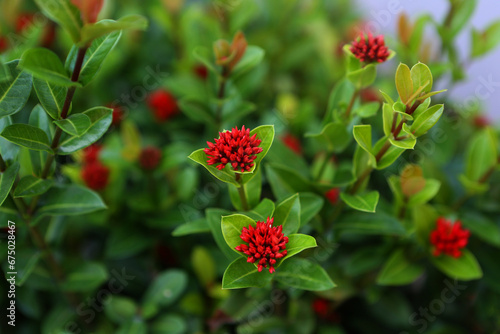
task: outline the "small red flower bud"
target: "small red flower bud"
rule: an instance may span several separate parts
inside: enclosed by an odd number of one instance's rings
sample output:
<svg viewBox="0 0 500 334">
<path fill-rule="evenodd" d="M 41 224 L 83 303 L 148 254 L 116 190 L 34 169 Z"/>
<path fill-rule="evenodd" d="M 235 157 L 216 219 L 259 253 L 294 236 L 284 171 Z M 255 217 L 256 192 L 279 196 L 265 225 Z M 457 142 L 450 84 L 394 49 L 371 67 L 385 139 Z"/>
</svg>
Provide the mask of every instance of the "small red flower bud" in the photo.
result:
<svg viewBox="0 0 500 334">
<path fill-rule="evenodd" d="M 0 36 L 0 53 L 2 53 L 8 49 L 9 45 L 8 39 L 6 37 L 2 36 Z"/>
<path fill-rule="evenodd" d="M 363 103 L 372 102 L 382 102 L 382 98 L 380 94 L 375 90 L 369 87 L 369 88 L 362 89 L 360 92 L 360 96 L 361 100 Z"/>
<path fill-rule="evenodd" d="M 474 125 L 478 128 L 484 128 L 490 125 L 491 125 L 491 121 L 485 116 L 483 115 L 478 115 L 474 117 L 473 122 L 474 120 Z"/>
<path fill-rule="evenodd" d="M 110 172 L 109 168 L 103 165 L 99 162 L 94 162 L 84 166 L 81 173 L 82 178 L 88 187 L 94 190 L 101 190 L 105 188 L 108 182 Z"/>
<path fill-rule="evenodd" d="M 288 133 L 282 137 L 282 140 L 286 146 L 290 148 L 291 150 L 300 155 L 302 154 L 302 148 L 300 140 L 298 138 L 291 134 Z"/>
<path fill-rule="evenodd" d="M 370 32 L 367 37 L 361 33 L 359 40 L 353 40 L 350 50 L 354 55 L 358 59 L 363 62 L 369 63 L 376 62 L 381 63 L 387 60 L 389 56 L 389 49 L 385 46 L 384 37 L 380 35 L 374 38 Z"/>
<path fill-rule="evenodd" d="M 437 221 L 437 226 L 435 230 L 430 233 L 430 242 L 435 246 L 433 255 L 438 256 L 443 253 L 451 256 L 457 258 L 461 256 L 461 249 L 466 247 L 470 233 L 468 230 L 462 228 L 460 221 L 455 221 L 454 223 L 440 216 Z"/>
<path fill-rule="evenodd" d="M 255 228 L 251 225 L 247 227 L 249 228 L 243 227 L 240 237 L 244 242 L 248 243 L 248 245 L 245 244 L 235 247 L 236 250 L 243 253 L 248 256 L 247 261 L 249 263 L 256 263 L 259 272 L 268 267 L 271 274 L 275 272 L 274 265 L 278 259 L 285 257 L 287 255 L 286 244 L 289 240 L 282 232 L 282 225 L 273 228 L 274 218 L 267 217 L 267 222 L 257 222 Z"/>
<path fill-rule="evenodd" d="M 34 14 L 30 13 L 24 13 L 18 16 L 16 23 L 16 31 L 17 33 L 21 33 L 23 32 L 33 24 L 34 16 Z"/>
<path fill-rule="evenodd" d="M 84 164 L 88 164 L 93 163 L 98 161 L 99 156 L 101 149 L 102 151 L 102 146 L 98 144 L 94 144 L 85 148 L 83 151 L 83 160 Z"/>
<path fill-rule="evenodd" d="M 315 313 L 322 318 L 326 318 L 328 316 L 330 308 L 330 303 L 328 300 L 321 298 L 317 298 L 312 302 L 312 307 Z"/>
<path fill-rule="evenodd" d="M 219 139 L 215 139 L 215 144 L 207 141 L 208 147 L 204 151 L 209 158 L 208 165 L 219 164 L 216 169 L 223 170 L 228 162 L 232 167 L 234 171 L 240 170 L 241 172 L 250 171 L 254 164 L 253 162 L 258 154 L 264 150 L 258 146 L 261 144 L 261 140 L 257 138 L 256 134 L 250 137 L 250 131 L 243 126 L 240 130 L 236 127 L 229 131 L 223 132 L 219 132 Z"/>
<path fill-rule="evenodd" d="M 208 77 L 208 71 L 207 67 L 201 64 L 200 64 L 196 66 L 195 66 L 193 70 L 197 77 L 198 77 L 203 80 L 206 80 Z"/>
<path fill-rule="evenodd" d="M 139 161 L 141 167 L 146 170 L 152 170 L 156 168 L 159 164 L 161 161 L 162 156 L 162 152 L 159 148 L 153 147 L 147 147 L 142 150 L 140 154 Z"/>
<path fill-rule="evenodd" d="M 335 205 L 338 201 L 338 200 L 340 193 L 340 189 L 338 188 L 333 188 L 331 189 L 325 193 L 325 196 L 332 205 Z"/>
<path fill-rule="evenodd" d="M 72 4 L 76 6 L 80 10 L 82 19 L 84 23 L 95 23 L 100 12 L 103 6 L 104 0 L 71 0 Z"/>
<path fill-rule="evenodd" d="M 123 121 L 124 117 L 124 111 L 118 106 L 111 106 L 109 107 L 113 109 L 112 114 L 112 124 L 113 126 L 117 126 Z"/>
<path fill-rule="evenodd" d="M 178 112 L 178 108 L 176 100 L 170 93 L 163 89 L 159 89 L 151 94 L 148 99 L 148 103 L 149 107 L 152 111 L 158 121 L 163 122 L 167 120 L 173 116 Z"/>
</svg>

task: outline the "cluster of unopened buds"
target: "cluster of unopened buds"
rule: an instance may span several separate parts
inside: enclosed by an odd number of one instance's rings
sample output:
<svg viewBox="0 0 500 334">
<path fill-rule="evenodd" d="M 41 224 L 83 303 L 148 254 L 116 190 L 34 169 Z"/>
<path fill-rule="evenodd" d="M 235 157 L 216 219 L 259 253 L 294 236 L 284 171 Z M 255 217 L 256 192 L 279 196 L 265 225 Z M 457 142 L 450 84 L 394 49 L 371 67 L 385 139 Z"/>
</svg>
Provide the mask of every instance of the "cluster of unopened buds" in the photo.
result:
<svg viewBox="0 0 500 334">
<path fill-rule="evenodd" d="M 107 166 L 103 165 L 98 158 L 103 147 L 98 144 L 93 144 L 83 150 L 83 167 L 81 171 L 81 176 L 86 185 L 90 188 L 94 190 L 102 190 L 107 186 L 109 178 L 110 170 Z"/>
</svg>

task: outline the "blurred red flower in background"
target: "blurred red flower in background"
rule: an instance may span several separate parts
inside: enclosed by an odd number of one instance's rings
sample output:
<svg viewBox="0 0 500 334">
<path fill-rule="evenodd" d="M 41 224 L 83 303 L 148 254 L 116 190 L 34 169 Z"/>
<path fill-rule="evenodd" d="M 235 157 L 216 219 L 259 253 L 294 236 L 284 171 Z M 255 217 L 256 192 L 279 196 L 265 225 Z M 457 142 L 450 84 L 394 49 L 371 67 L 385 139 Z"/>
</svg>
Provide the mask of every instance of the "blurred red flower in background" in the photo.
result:
<svg viewBox="0 0 500 334">
<path fill-rule="evenodd" d="M 81 172 L 82 178 L 87 186 L 88 187 L 94 190 L 102 190 L 107 186 L 110 172 L 109 168 L 101 164 L 101 163 L 97 161 L 84 166 Z"/>
<path fill-rule="evenodd" d="M 148 106 L 153 112 L 155 116 L 158 121 L 162 122 L 167 120 L 173 116 L 178 112 L 178 108 L 177 103 L 175 97 L 165 90 L 159 89 L 150 94 L 148 101 Z"/>
<path fill-rule="evenodd" d="M 440 216 L 437 221 L 437 226 L 435 230 L 430 233 L 430 241 L 435 247 L 433 254 L 434 256 L 438 256 L 444 253 L 456 258 L 461 257 L 461 249 L 466 247 L 470 233 L 468 230 L 462 228 L 460 221 L 455 221 L 454 223 Z"/>
<path fill-rule="evenodd" d="M 139 158 L 139 162 L 141 167 L 146 170 L 152 170 L 156 168 L 160 164 L 162 156 L 162 152 L 159 148 L 150 146 L 143 149 L 140 154 Z"/>
</svg>

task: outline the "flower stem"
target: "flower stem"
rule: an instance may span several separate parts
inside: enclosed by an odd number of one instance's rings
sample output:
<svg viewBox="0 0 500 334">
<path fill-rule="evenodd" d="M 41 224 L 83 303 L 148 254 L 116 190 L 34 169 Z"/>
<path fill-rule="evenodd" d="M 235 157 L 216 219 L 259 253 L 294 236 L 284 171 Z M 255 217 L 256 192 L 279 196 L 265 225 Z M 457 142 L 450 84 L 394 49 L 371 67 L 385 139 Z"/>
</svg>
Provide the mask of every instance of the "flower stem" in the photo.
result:
<svg viewBox="0 0 500 334">
<path fill-rule="evenodd" d="M 236 189 L 238 189 L 238 192 L 242 206 L 243 211 L 248 211 L 249 209 L 248 201 L 246 195 L 244 185 L 242 182 L 241 175 L 242 174 L 236 173 L 236 180 L 239 184 L 240 186 Z"/>
<path fill-rule="evenodd" d="M 224 99 L 228 72 L 226 68 L 227 67 L 223 67 L 220 79 L 217 97 L 218 101 L 218 104 L 216 112 L 216 120 L 217 130 L 221 130 L 220 129 L 222 122 L 222 112 L 223 104 L 220 100 Z"/>
<path fill-rule="evenodd" d="M 350 115 L 352 111 L 353 106 L 357 97 L 359 94 L 359 89 L 356 89 L 353 94 L 350 101 L 345 113 L 345 115 L 344 113 L 346 119 L 349 119 Z"/>
</svg>

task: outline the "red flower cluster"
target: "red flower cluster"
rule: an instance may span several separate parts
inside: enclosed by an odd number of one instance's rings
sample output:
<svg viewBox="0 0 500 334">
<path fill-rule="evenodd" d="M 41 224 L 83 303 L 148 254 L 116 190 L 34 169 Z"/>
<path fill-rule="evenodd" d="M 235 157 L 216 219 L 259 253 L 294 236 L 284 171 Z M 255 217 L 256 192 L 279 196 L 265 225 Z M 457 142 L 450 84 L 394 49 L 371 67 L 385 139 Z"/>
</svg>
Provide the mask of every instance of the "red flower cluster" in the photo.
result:
<svg viewBox="0 0 500 334">
<path fill-rule="evenodd" d="M 282 232 L 282 225 L 273 228 L 274 218 L 267 217 L 267 222 L 262 222 L 258 221 L 255 229 L 251 224 L 248 228 L 244 227 L 240 236 L 241 239 L 249 245 L 243 244 L 234 248 L 248 256 L 247 262 L 252 263 L 257 262 L 258 271 L 260 272 L 269 265 L 269 272 L 274 274 L 275 270 L 274 265 L 278 259 L 285 257 L 287 255 L 286 244 L 288 242 L 288 238 Z"/>
<path fill-rule="evenodd" d="M 334 205 L 337 203 L 340 193 L 340 189 L 336 188 L 333 188 L 331 189 L 325 193 L 325 196 L 332 205 Z"/>
<path fill-rule="evenodd" d="M 282 139 L 283 143 L 293 151 L 298 154 L 301 155 L 302 153 L 302 148 L 300 140 L 298 138 L 291 134 L 288 133 L 282 137 Z"/>
<path fill-rule="evenodd" d="M 149 96 L 148 103 L 149 107 L 153 112 L 158 121 L 163 122 L 167 120 L 173 116 L 178 112 L 178 108 L 176 100 L 170 93 L 165 90 L 161 89 L 154 92 Z"/>
<path fill-rule="evenodd" d="M 197 65 L 196 65 L 193 70 L 197 77 L 198 77 L 203 80 L 206 80 L 208 77 L 208 71 L 207 67 L 201 64 Z"/>
<path fill-rule="evenodd" d="M 228 162 L 236 172 L 238 169 L 242 172 L 249 171 L 254 166 L 253 162 L 258 154 L 264 150 L 257 146 L 262 143 L 255 133 L 251 138 L 250 135 L 250 131 L 243 126 L 240 130 L 236 127 L 229 131 L 219 133 L 219 139 L 215 139 L 215 144 L 207 141 L 208 147 L 204 151 L 210 159 L 208 161 L 208 165 L 219 164 L 216 169 L 223 170 Z"/>
<path fill-rule="evenodd" d="M 124 117 L 124 112 L 121 107 L 117 106 L 111 106 L 109 107 L 113 109 L 112 114 L 112 124 L 113 126 L 117 126 L 123 121 Z"/>
<path fill-rule="evenodd" d="M 94 190 L 101 190 L 105 188 L 108 182 L 110 172 L 109 168 L 105 166 L 98 160 L 100 152 L 102 148 L 99 144 L 94 144 L 84 149 L 84 153 L 83 160 L 84 165 L 81 172 L 81 176 L 85 183 L 88 187 Z"/>
<path fill-rule="evenodd" d="M 156 168 L 159 164 L 161 160 L 162 156 L 162 152 L 159 148 L 153 147 L 145 147 L 141 152 L 139 158 L 139 162 L 141 167 L 146 170 L 152 170 Z"/>
<path fill-rule="evenodd" d="M 359 40 L 353 41 L 350 50 L 354 55 L 355 57 L 359 59 L 363 62 L 369 63 L 376 62 L 381 63 L 387 60 L 389 53 L 388 48 L 385 46 L 384 37 L 380 35 L 374 38 L 371 33 L 369 33 L 367 39 L 364 34 L 361 34 Z"/>
<path fill-rule="evenodd" d="M 435 247 L 433 255 L 438 256 L 442 253 L 444 253 L 457 258 L 461 256 L 461 249 L 466 247 L 470 233 L 468 230 L 462 228 L 460 220 L 453 223 L 449 220 L 441 217 L 437 221 L 437 227 L 430 235 L 430 241 Z"/>
</svg>

